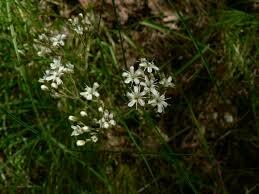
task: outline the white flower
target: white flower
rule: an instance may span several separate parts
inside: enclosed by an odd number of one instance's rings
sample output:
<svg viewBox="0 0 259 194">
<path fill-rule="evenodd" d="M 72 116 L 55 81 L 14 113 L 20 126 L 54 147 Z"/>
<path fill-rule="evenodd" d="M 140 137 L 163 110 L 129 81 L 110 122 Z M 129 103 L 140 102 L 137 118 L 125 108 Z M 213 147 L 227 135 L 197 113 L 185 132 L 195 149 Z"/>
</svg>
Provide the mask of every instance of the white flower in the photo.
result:
<svg viewBox="0 0 259 194">
<path fill-rule="evenodd" d="M 63 72 L 68 73 L 73 73 L 74 72 L 73 68 L 74 70 L 74 65 L 70 64 L 72 63 L 68 63 L 65 65 L 65 69 L 64 67 Z"/>
<path fill-rule="evenodd" d="M 57 89 L 59 85 L 61 85 L 63 82 L 61 78 L 64 74 L 71 73 L 73 73 L 73 68 L 75 67 L 71 64 L 70 63 L 66 64 L 66 67 L 62 65 L 60 56 L 59 58 L 54 58 L 52 63 L 50 65 L 50 69 L 47 69 L 43 77 L 39 79 L 39 82 L 44 83 L 45 81 L 50 82 L 52 82 L 51 85 L 52 88 Z"/>
<path fill-rule="evenodd" d="M 153 96 L 153 99 L 148 101 L 148 105 L 149 104 L 153 106 L 157 106 L 157 111 L 158 113 L 162 113 L 164 110 L 164 108 L 168 106 L 168 103 L 164 101 L 167 99 L 165 99 L 165 95 L 162 95 L 160 96 L 159 92 L 155 91 L 157 92 L 152 92 Z"/>
<path fill-rule="evenodd" d="M 91 88 L 87 86 L 86 85 L 85 92 L 81 92 L 80 95 L 81 95 L 88 100 L 92 100 L 93 96 L 97 97 L 98 99 L 99 95 L 99 94 L 96 89 L 99 87 L 99 84 L 95 82 L 93 85 L 93 87 Z"/>
<path fill-rule="evenodd" d="M 61 67 L 62 67 L 61 61 L 61 57 L 57 57 L 59 58 L 53 58 L 53 62 L 51 63 L 50 64 L 50 69 L 55 70 L 60 68 Z"/>
<path fill-rule="evenodd" d="M 141 82 L 140 85 L 144 86 L 144 90 L 148 93 L 156 91 L 156 86 L 157 88 L 155 81 L 157 81 L 153 78 L 155 77 L 151 77 L 150 80 L 146 75 L 145 78 L 145 82 Z"/>
<path fill-rule="evenodd" d="M 87 116 L 87 113 L 84 111 L 80 111 L 80 115 L 83 117 Z"/>
<path fill-rule="evenodd" d="M 41 85 L 41 90 L 46 91 L 48 90 L 48 87 L 45 85 Z"/>
<path fill-rule="evenodd" d="M 53 82 L 52 84 L 51 82 L 51 87 L 55 89 L 59 88 L 58 87 L 58 85 L 57 84 Z"/>
<path fill-rule="evenodd" d="M 75 17 L 72 19 L 67 20 L 71 23 L 72 27 L 72 29 L 78 34 L 83 34 L 83 30 L 84 30 L 82 26 L 81 26 L 79 22 L 79 18 L 77 17 Z"/>
<path fill-rule="evenodd" d="M 170 76 L 167 78 L 164 77 L 159 83 L 165 87 L 175 87 L 175 85 L 176 84 L 172 83 L 172 77 Z"/>
<path fill-rule="evenodd" d="M 228 112 L 227 111 L 224 115 L 224 118 L 227 123 L 233 123 L 234 119 L 232 115 Z"/>
<path fill-rule="evenodd" d="M 44 83 L 45 79 L 43 78 L 45 77 L 41 78 L 38 80 L 38 82 L 43 83 Z"/>
<path fill-rule="evenodd" d="M 83 19 L 83 14 L 81 13 L 79 13 L 78 16 Z"/>
<path fill-rule="evenodd" d="M 80 13 L 79 12 L 78 17 L 76 17 L 68 19 L 68 20 L 71 24 L 72 29 L 78 34 L 83 35 L 81 34 L 85 33 L 83 32 L 89 28 L 86 26 L 90 25 L 90 22 L 87 16 L 84 17 L 82 13 Z"/>
<path fill-rule="evenodd" d="M 72 25 L 74 26 L 78 24 L 79 22 L 78 17 L 73 17 L 75 18 L 69 18 L 68 20 L 71 24 Z"/>
<path fill-rule="evenodd" d="M 50 38 L 45 35 L 46 34 L 42 34 L 38 36 L 38 39 L 34 39 L 34 42 L 37 44 L 34 44 L 34 47 L 38 50 L 37 55 L 39 56 L 43 56 L 52 52 L 53 51 L 49 48 L 47 48 L 51 46 L 46 46 L 51 44 L 53 50 L 53 47 L 57 48 L 61 46 L 64 46 L 64 40 L 66 37 L 66 35 L 64 34 L 60 34 L 54 35 L 51 37 Z"/>
<path fill-rule="evenodd" d="M 98 110 L 99 112 L 103 112 L 103 107 L 99 107 Z"/>
<path fill-rule="evenodd" d="M 77 140 L 76 145 L 79 146 L 84 146 L 86 142 L 85 140 Z"/>
<path fill-rule="evenodd" d="M 98 141 L 98 137 L 95 135 L 91 136 L 91 138 L 92 142 L 96 143 Z"/>
<path fill-rule="evenodd" d="M 139 77 L 140 79 L 140 76 L 144 73 L 139 69 L 135 71 L 134 70 L 134 66 L 131 66 L 129 71 L 123 72 L 122 76 L 127 78 L 125 80 L 124 82 L 127 83 L 127 84 L 133 82 L 131 83 L 135 82 L 133 83 L 138 84 L 140 83 Z"/>
<path fill-rule="evenodd" d="M 144 71 L 145 70 L 147 69 L 148 73 L 152 73 L 152 69 L 155 69 L 153 70 L 157 71 L 160 69 L 156 66 L 155 66 L 153 61 L 151 62 L 147 61 L 147 59 L 145 58 L 141 58 L 140 61 L 139 65 L 140 67 L 144 67 Z"/>
<path fill-rule="evenodd" d="M 48 38 L 44 33 L 42 34 L 41 34 L 38 36 L 39 40 L 43 41 L 47 41 L 48 39 Z"/>
<path fill-rule="evenodd" d="M 146 93 L 145 91 L 140 92 L 140 87 L 138 86 L 134 86 L 132 93 L 129 93 L 128 91 L 127 95 L 130 99 L 130 102 L 128 104 L 129 107 L 132 107 L 135 103 L 136 105 L 136 110 L 137 108 L 137 104 L 140 104 L 140 106 L 144 106 L 145 105 L 145 101 L 143 99 Z"/>
<path fill-rule="evenodd" d="M 72 131 L 71 136 L 77 136 L 82 134 L 86 132 L 89 132 L 90 131 L 88 126 L 84 126 L 82 127 L 79 125 L 72 125 L 71 128 L 73 129 L 73 133 Z"/>
<path fill-rule="evenodd" d="M 58 34 L 58 35 L 51 37 L 50 40 L 51 41 L 53 46 L 55 47 L 64 46 L 64 40 L 66 37 L 66 35 L 64 34 Z"/>
<path fill-rule="evenodd" d="M 56 86 L 57 85 L 57 86 L 62 84 L 63 82 L 61 79 L 61 77 L 64 73 L 61 71 L 54 71 L 46 70 L 45 75 L 44 73 L 43 79 L 47 81 L 51 81 L 57 84 L 55 86 L 54 85 L 51 87 L 55 88 Z"/>
<path fill-rule="evenodd" d="M 59 93 L 55 92 L 54 93 L 50 95 L 54 98 L 60 98 L 61 96 Z"/>
<path fill-rule="evenodd" d="M 41 57 L 47 54 L 51 53 L 51 51 L 48 47 L 38 44 L 36 45 L 35 43 L 34 47 L 38 50 L 37 55 Z"/>
<path fill-rule="evenodd" d="M 84 132 L 90 132 L 90 130 L 88 126 L 83 126 L 82 129 Z"/>
<path fill-rule="evenodd" d="M 218 116 L 218 114 L 219 113 L 216 112 L 212 113 L 212 118 L 215 120 L 217 120 Z"/>
</svg>

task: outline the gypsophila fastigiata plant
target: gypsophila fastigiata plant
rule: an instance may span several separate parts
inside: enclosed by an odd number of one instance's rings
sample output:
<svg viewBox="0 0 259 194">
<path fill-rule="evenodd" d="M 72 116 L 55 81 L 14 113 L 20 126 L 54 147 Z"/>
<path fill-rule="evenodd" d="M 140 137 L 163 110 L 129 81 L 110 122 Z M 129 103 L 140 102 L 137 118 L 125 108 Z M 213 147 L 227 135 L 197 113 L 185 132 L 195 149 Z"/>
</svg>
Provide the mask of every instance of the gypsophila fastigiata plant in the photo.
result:
<svg viewBox="0 0 259 194">
<path fill-rule="evenodd" d="M 134 66 L 130 66 L 129 71 L 125 71 L 122 75 L 125 79 L 124 81 L 128 87 L 127 97 L 128 95 L 129 101 L 128 106 L 133 108 L 134 104 L 137 110 L 139 104 L 141 107 L 155 107 L 158 113 L 161 113 L 165 110 L 163 109 L 169 105 L 166 101 L 168 98 L 165 97 L 166 89 L 170 87 L 176 86 L 172 82 L 172 77 L 170 76 L 167 78 L 162 74 L 159 73 L 159 68 L 155 65 L 153 61 L 149 61 L 145 58 L 141 58 L 138 65 L 138 67 L 135 71 Z"/>
<path fill-rule="evenodd" d="M 107 97 L 107 92 L 102 95 L 101 87 L 104 91 L 108 91 L 103 87 L 107 86 L 95 79 L 96 75 L 89 79 L 90 69 L 80 66 L 87 57 L 79 57 L 79 64 L 75 63 L 71 64 L 64 52 L 69 46 L 68 41 L 73 42 L 77 37 L 80 41 L 80 44 L 71 46 L 74 51 L 80 55 L 78 51 L 83 45 L 86 56 L 92 56 L 91 52 L 97 52 L 96 46 L 92 51 L 89 46 L 88 42 L 90 35 L 94 29 L 93 25 L 90 21 L 93 17 L 81 14 L 67 20 L 67 29 L 63 28 L 63 32 L 58 32 L 54 30 L 41 34 L 34 41 L 38 56 L 47 58 L 51 61 L 48 68 L 44 70 L 43 76 L 39 80 L 42 90 L 50 93 L 51 96 L 57 99 L 68 99 L 77 102 L 76 110 L 68 116 L 72 131 L 71 136 L 76 137 L 76 146 L 83 146 L 89 143 L 96 143 L 99 139 L 100 134 L 105 134 L 108 129 L 116 126 L 116 122 L 113 113 L 109 111 L 105 102 Z M 167 77 L 163 74 L 159 72 L 159 68 L 155 65 L 153 61 L 149 61 L 145 58 L 141 58 L 136 69 L 132 66 L 122 74 L 124 81 L 127 86 L 127 96 L 129 99 L 128 106 L 118 107 L 123 109 L 135 106 L 137 110 L 139 106 L 148 109 L 155 109 L 156 112 L 163 113 L 168 104 L 165 94 L 169 87 L 174 87 L 171 76 Z M 87 84 L 82 89 L 81 81 Z M 85 75 L 79 79 L 80 73 Z M 72 59 L 78 56 L 74 56 L 70 59 Z M 86 80 L 78 80 L 86 78 Z"/>
<path fill-rule="evenodd" d="M 100 85 L 95 81 L 91 86 L 86 84 L 84 89 L 80 91 L 81 86 L 76 83 L 77 78 L 73 71 L 85 71 L 84 74 L 87 75 L 86 68 L 82 69 L 79 65 L 73 65 L 67 60 L 63 50 L 66 45 L 66 41 L 68 38 L 72 39 L 80 36 L 80 40 L 83 40 L 81 36 L 87 36 L 93 28 L 91 28 L 90 17 L 89 15 L 84 16 L 81 12 L 78 16 L 68 19 L 68 26 L 66 34 L 51 31 L 39 35 L 37 39 L 34 40 L 34 47 L 36 50 L 38 56 L 48 58 L 52 61 L 49 65 L 49 68 L 45 70 L 44 74 L 39 80 L 42 90 L 50 93 L 51 96 L 58 99 L 68 99 L 79 102 L 80 104 L 75 113 L 68 116 L 68 119 L 71 123 L 71 130 L 72 128 L 71 136 L 76 137 L 76 146 L 82 146 L 89 142 L 96 143 L 99 139 L 98 135 L 104 132 L 100 129 L 107 129 L 115 126 L 116 122 L 113 117 L 113 114 L 106 108 L 104 103 L 98 90 Z"/>
</svg>

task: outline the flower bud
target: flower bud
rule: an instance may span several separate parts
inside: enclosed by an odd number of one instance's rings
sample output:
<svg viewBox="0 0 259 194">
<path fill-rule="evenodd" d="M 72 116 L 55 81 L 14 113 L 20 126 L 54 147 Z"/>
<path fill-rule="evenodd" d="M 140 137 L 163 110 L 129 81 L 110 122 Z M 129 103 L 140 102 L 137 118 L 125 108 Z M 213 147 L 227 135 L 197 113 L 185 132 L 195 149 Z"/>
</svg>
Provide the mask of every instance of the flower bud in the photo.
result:
<svg viewBox="0 0 259 194">
<path fill-rule="evenodd" d="M 46 85 L 41 85 L 41 90 L 46 91 L 49 89 Z"/>
<path fill-rule="evenodd" d="M 83 140 L 77 140 L 76 144 L 77 146 L 81 146 L 85 145 L 86 142 Z"/>
<path fill-rule="evenodd" d="M 83 118 L 84 117 L 88 115 L 87 114 L 85 111 L 81 111 L 80 114 Z"/>
<path fill-rule="evenodd" d="M 57 84 L 53 82 L 52 84 L 51 82 L 51 87 L 57 89 L 58 87 L 58 85 Z"/>
<path fill-rule="evenodd" d="M 71 121 L 76 121 L 78 119 L 74 116 L 71 115 L 67 118 Z"/>
</svg>

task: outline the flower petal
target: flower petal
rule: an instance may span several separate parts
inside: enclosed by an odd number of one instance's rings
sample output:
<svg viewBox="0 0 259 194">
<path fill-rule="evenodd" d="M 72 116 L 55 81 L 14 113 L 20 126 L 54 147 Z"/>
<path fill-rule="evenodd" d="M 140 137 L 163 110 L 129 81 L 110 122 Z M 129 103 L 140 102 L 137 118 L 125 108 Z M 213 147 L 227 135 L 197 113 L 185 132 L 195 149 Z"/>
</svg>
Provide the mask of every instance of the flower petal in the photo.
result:
<svg viewBox="0 0 259 194">
<path fill-rule="evenodd" d="M 135 100 L 131 100 L 128 104 L 129 107 L 131 107 L 137 102 Z"/>
<path fill-rule="evenodd" d="M 145 101 L 144 100 L 140 98 L 139 100 L 138 98 L 138 103 L 142 106 L 146 105 L 145 104 Z"/>
</svg>

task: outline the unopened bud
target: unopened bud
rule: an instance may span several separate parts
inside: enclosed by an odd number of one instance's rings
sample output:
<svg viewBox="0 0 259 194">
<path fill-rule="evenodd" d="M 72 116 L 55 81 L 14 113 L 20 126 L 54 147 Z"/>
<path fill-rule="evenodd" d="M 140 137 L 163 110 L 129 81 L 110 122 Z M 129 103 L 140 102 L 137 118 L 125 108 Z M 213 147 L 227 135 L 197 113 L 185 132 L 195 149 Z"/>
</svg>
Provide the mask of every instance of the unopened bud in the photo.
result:
<svg viewBox="0 0 259 194">
<path fill-rule="evenodd" d="M 87 114 L 85 111 L 81 111 L 80 114 L 83 118 L 84 117 L 88 115 Z"/>
<path fill-rule="evenodd" d="M 67 118 L 71 121 L 76 121 L 78 119 L 74 116 L 71 115 Z"/>
<path fill-rule="evenodd" d="M 41 90 L 46 91 L 49 89 L 46 85 L 41 85 Z"/>
</svg>

